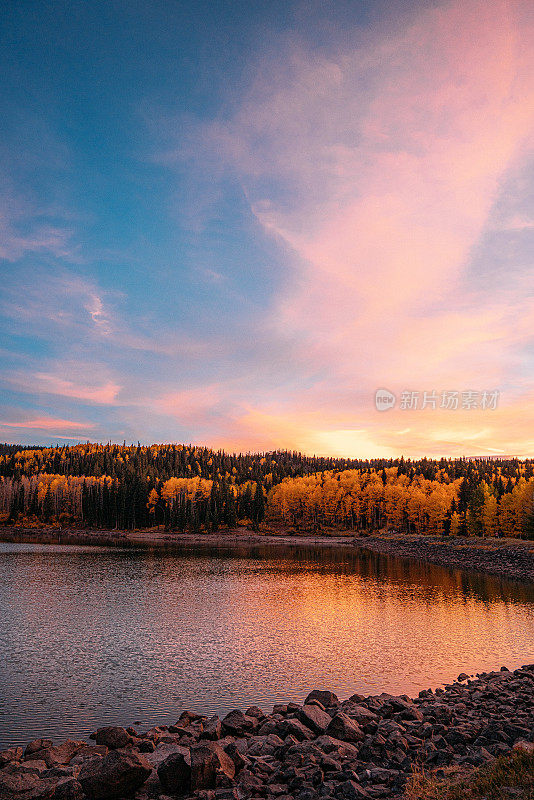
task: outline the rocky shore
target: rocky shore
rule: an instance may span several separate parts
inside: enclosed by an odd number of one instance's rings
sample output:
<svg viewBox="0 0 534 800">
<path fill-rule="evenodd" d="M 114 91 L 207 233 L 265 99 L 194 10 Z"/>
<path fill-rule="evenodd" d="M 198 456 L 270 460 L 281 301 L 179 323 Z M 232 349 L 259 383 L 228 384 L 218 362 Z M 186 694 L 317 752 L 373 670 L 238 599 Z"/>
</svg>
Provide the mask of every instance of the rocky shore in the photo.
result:
<svg viewBox="0 0 534 800">
<path fill-rule="evenodd" d="M 360 546 L 378 553 L 429 562 L 442 566 L 488 573 L 509 579 L 525 582 L 534 582 L 534 542 L 502 539 L 483 539 L 462 537 L 398 536 L 375 536 L 363 539 Z"/>
<path fill-rule="evenodd" d="M 364 697 L 356 694 L 341 703 L 331 691 L 313 690 L 302 704 L 278 705 L 267 715 L 258 708 L 231 711 L 224 719 L 204 717 L 184 710 L 174 726 L 160 726 L 141 733 L 133 728 L 104 727 L 91 736 L 95 743 L 69 740 L 58 746 L 43 738 L 0 753 L 0 800 L 109 800 L 129 797 L 138 800 L 166 800 L 179 797 L 211 800 L 355 800 L 359 798 L 399 798 L 414 767 L 446 772 L 451 766 L 469 771 L 515 749 L 534 750 L 534 664 L 510 672 L 504 667 L 498 672 L 484 673 L 472 678 L 464 674 L 444 689 L 422 691 L 416 699 L 386 694 Z"/>
</svg>

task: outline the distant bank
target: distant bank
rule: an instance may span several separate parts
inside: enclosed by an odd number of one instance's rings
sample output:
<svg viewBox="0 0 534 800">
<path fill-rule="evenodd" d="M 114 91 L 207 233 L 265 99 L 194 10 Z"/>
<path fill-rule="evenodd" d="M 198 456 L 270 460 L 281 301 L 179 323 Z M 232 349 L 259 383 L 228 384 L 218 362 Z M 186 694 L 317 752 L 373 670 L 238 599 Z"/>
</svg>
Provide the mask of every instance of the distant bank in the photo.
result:
<svg viewBox="0 0 534 800">
<path fill-rule="evenodd" d="M 534 582 L 534 541 L 507 538 L 430 536 L 391 534 L 359 536 L 350 531 L 332 534 L 297 534 L 285 531 L 255 532 L 246 528 L 236 528 L 214 533 L 171 533 L 159 528 L 136 531 L 42 527 L 30 528 L 15 526 L 5 526 L 0 529 L 0 541 L 22 541 L 26 542 L 114 546 L 177 547 L 202 544 L 213 546 L 232 546 L 257 544 L 294 546 L 298 547 L 314 545 L 337 547 L 358 547 L 378 553 L 432 563 L 442 566 L 493 574 L 503 578 L 525 582 Z"/>
</svg>

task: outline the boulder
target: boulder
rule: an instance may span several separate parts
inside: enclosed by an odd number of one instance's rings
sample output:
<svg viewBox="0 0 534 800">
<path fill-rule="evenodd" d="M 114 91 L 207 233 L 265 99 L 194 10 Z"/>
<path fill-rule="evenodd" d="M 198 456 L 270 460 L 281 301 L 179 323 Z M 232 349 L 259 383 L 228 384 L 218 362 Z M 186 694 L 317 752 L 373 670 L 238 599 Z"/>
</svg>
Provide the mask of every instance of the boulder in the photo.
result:
<svg viewBox="0 0 534 800">
<path fill-rule="evenodd" d="M 156 749 L 156 745 L 153 741 L 146 739 L 147 740 L 142 740 L 138 743 L 137 748 L 141 753 L 152 753 Z"/>
<path fill-rule="evenodd" d="M 143 756 L 133 751 L 117 749 L 111 751 L 102 759 L 94 759 L 85 763 L 82 767 L 78 776 L 78 780 L 85 794 L 91 800 L 102 800 L 131 795 L 141 786 L 145 783 L 152 770 L 151 766 Z"/>
<path fill-rule="evenodd" d="M 222 725 L 225 730 L 233 734 L 240 736 L 244 734 L 253 732 L 258 726 L 258 719 L 255 717 L 246 715 L 240 710 L 236 709 L 228 713 L 222 720 Z"/>
<path fill-rule="evenodd" d="M 0 768 L 4 767 L 8 763 L 21 761 L 24 752 L 22 747 L 15 746 L 0 752 Z"/>
<path fill-rule="evenodd" d="M 325 690 L 317 690 L 317 689 L 310 692 L 306 698 L 304 702 L 305 705 L 310 703 L 310 701 L 315 700 L 319 701 L 325 708 L 339 704 L 339 701 L 336 695 L 332 692 Z"/>
<path fill-rule="evenodd" d="M 85 743 L 82 747 L 78 749 L 73 757 L 69 762 L 70 765 L 81 765 L 87 760 L 97 757 L 98 758 L 103 758 L 108 752 L 108 748 L 103 745 L 89 745 Z"/>
<path fill-rule="evenodd" d="M 188 725 L 195 721 L 199 721 L 203 719 L 203 716 L 195 712 L 188 710 L 184 710 L 181 714 L 177 723 L 177 725 Z"/>
<path fill-rule="evenodd" d="M 251 763 L 249 758 L 241 751 L 239 744 L 241 743 L 231 742 L 224 747 L 225 752 L 233 761 L 236 774 L 244 767 L 249 765 Z"/>
<path fill-rule="evenodd" d="M 24 751 L 24 758 L 25 760 L 33 758 L 34 754 L 40 751 L 48 749 L 53 747 L 53 741 L 48 739 L 43 739 L 41 738 L 33 740 L 29 743 Z"/>
<path fill-rule="evenodd" d="M 314 739 L 314 734 L 312 730 L 297 719 L 288 718 L 280 722 L 278 727 L 279 731 L 283 737 L 289 736 L 293 736 L 300 741 Z"/>
<path fill-rule="evenodd" d="M 265 792 L 265 787 L 262 780 L 248 769 L 243 769 L 239 777 L 238 786 L 238 793 L 240 798 L 255 796 L 256 797 Z"/>
<path fill-rule="evenodd" d="M 186 732 L 186 729 L 173 727 L 169 728 L 166 726 L 155 726 L 144 733 L 142 738 L 158 743 L 160 741 L 164 741 L 165 737 L 169 737 L 169 733 Z M 129 734 L 129 731 L 125 732 Z"/>
<path fill-rule="evenodd" d="M 249 741 L 248 739 L 247 756 L 273 756 L 279 748 L 284 747 L 284 742 L 280 737 L 275 734 L 253 736 Z"/>
<path fill-rule="evenodd" d="M 205 722 L 203 727 L 202 734 L 202 738 L 210 740 L 219 740 L 222 735 L 222 724 L 218 716 L 216 715 Z"/>
<path fill-rule="evenodd" d="M 126 730 L 125 728 L 118 726 L 107 726 L 96 730 L 96 741 L 98 745 L 105 745 L 111 750 L 125 748 L 132 744 L 133 740 L 131 736 Z"/>
<path fill-rule="evenodd" d="M 255 706 L 250 706 L 245 712 L 245 716 L 255 717 L 260 720 L 264 719 L 266 715 L 259 707 Z"/>
<path fill-rule="evenodd" d="M 324 735 L 317 738 L 314 743 L 320 750 L 334 758 L 348 758 L 353 760 L 358 757 L 358 749 L 353 744 L 339 740 L 329 735 Z"/>
<path fill-rule="evenodd" d="M 273 707 L 273 715 L 278 715 L 278 714 L 283 716 L 287 714 L 288 712 L 288 708 L 287 704 L 275 704 Z"/>
<path fill-rule="evenodd" d="M 46 763 L 43 759 L 37 758 L 37 753 L 35 759 L 31 759 L 15 765 L 16 771 L 20 774 L 32 774 L 39 775 L 44 772 L 48 768 Z"/>
<path fill-rule="evenodd" d="M 229 782 L 235 777 L 235 764 L 231 757 L 214 741 L 207 744 L 201 744 L 191 749 L 191 790 L 195 791 L 203 789 L 214 789 L 218 786 L 230 785 Z"/>
<path fill-rule="evenodd" d="M 360 798 L 364 798 L 369 797 L 369 794 L 357 783 L 353 780 L 346 780 L 338 785 L 335 790 L 336 796 L 345 800 L 357 800 Z"/>
<path fill-rule="evenodd" d="M 318 734 L 324 733 L 331 721 L 331 717 L 319 706 L 314 704 L 305 704 L 300 710 L 298 714 L 299 720 L 306 726 Z"/>
<path fill-rule="evenodd" d="M 72 778 L 66 778 L 60 781 L 56 786 L 54 796 L 54 800 L 84 800 L 84 793 L 80 783 L 76 779 Z"/>
<path fill-rule="evenodd" d="M 172 794 L 184 794 L 189 791 L 191 783 L 191 760 L 190 753 L 180 751 L 173 753 L 160 763 L 157 771 L 159 779 L 163 787 Z"/>
<path fill-rule="evenodd" d="M 378 715 L 364 706 L 356 704 L 347 700 L 341 707 L 342 711 L 348 715 L 352 719 L 356 721 L 360 725 L 364 725 L 370 722 L 376 722 L 378 719 Z"/>
<path fill-rule="evenodd" d="M 0 770 L 0 798 L 7 800 L 53 800 L 55 791 L 56 781 L 52 779 L 44 780 L 38 775 L 30 773 L 25 773 L 18 771 Z"/>
<path fill-rule="evenodd" d="M 153 768 L 157 769 L 162 762 L 171 755 L 177 753 L 181 753 L 185 756 L 189 756 L 189 748 L 178 744 L 172 744 L 162 743 L 156 747 L 154 751 L 145 755 L 147 762 L 150 763 Z"/>
<path fill-rule="evenodd" d="M 86 746 L 86 742 L 74 740 L 68 740 L 60 745 L 48 748 L 33 754 L 32 759 L 36 758 L 43 759 L 49 768 L 57 766 L 69 764 L 75 755 Z"/>
<path fill-rule="evenodd" d="M 363 732 L 358 724 L 343 712 L 337 712 L 326 729 L 326 734 L 342 741 L 355 742 L 361 741 L 365 738 Z"/>
</svg>

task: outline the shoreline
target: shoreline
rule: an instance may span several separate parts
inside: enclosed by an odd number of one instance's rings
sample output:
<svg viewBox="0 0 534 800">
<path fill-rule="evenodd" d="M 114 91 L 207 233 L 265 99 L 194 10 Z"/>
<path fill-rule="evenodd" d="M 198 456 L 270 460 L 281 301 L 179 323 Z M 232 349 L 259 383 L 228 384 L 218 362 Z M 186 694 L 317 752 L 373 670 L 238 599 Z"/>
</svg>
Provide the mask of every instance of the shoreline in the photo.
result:
<svg viewBox="0 0 534 800">
<path fill-rule="evenodd" d="M 282 532 L 255 532 L 242 528 L 212 533 L 173 533 L 158 529 L 142 531 L 112 531 L 100 529 L 88 529 L 28 528 L 12 526 L 0 528 L 0 541 L 15 541 L 33 543 L 77 544 L 82 545 L 140 547 L 168 549 L 199 546 L 226 547 L 265 545 L 269 546 L 358 548 L 380 554 L 434 564 L 450 568 L 484 573 L 519 582 L 534 582 L 534 541 L 517 539 L 431 536 L 400 534 L 382 534 L 371 536 L 359 536 L 352 531 L 319 535 Z"/>
<path fill-rule="evenodd" d="M 470 676 L 463 674 L 443 688 L 421 690 L 418 697 L 356 694 L 341 702 L 330 690 L 313 690 L 303 702 L 278 703 L 269 714 L 256 707 L 231 711 L 222 719 L 184 710 L 175 724 L 148 728 L 107 726 L 90 735 L 95 742 L 68 739 L 58 744 L 46 739 L 36 739 L 24 747 L 12 746 L 0 753 L 0 798 L 19 800 L 170 800 L 183 797 L 192 800 L 401 800 L 414 775 L 429 774 L 445 781 L 469 779 L 501 758 L 534 757 L 534 663 L 511 672 L 507 669 Z M 355 549 L 457 569 L 496 574 L 500 577 L 529 583 L 533 581 L 534 542 L 389 535 L 366 537 L 347 535 L 319 536 L 257 533 L 242 529 L 214 534 L 174 534 L 159 530 L 126 532 L 12 528 L 0 530 L 0 541 L 154 548 L 160 550 L 203 546 L 213 548 L 274 547 Z"/>
<path fill-rule="evenodd" d="M 385 694 L 365 696 L 357 694 L 342 702 L 329 690 L 312 690 L 303 702 L 275 705 L 270 715 L 255 707 L 231 711 L 222 719 L 184 711 L 174 725 L 160 725 L 144 731 L 116 726 L 101 727 L 90 737 L 96 744 L 71 739 L 55 746 L 51 740 L 35 739 L 24 748 L 14 746 L 0 753 L 0 797 L 22 800 L 104 800 L 131 797 L 137 800 L 168 800 L 173 797 L 189 797 L 198 800 L 373 800 L 401 798 L 407 782 L 419 769 L 442 778 L 463 778 L 500 758 L 534 751 L 534 673 L 534 665 L 527 665 L 512 672 L 507 669 L 470 676 L 463 674 L 442 689 L 420 691 L 418 698 Z"/>
</svg>

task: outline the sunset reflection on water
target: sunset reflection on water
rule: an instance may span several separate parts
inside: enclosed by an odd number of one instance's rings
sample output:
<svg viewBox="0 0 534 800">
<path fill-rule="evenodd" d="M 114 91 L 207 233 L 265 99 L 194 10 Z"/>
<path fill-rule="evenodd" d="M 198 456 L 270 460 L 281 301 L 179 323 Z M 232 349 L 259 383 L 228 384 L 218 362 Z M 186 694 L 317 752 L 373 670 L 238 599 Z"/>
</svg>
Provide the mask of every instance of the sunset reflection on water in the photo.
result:
<svg viewBox="0 0 534 800">
<path fill-rule="evenodd" d="M 330 688 L 343 698 L 353 693 L 405 692 L 411 694 L 453 679 L 462 671 L 470 673 L 507 666 L 512 668 L 534 660 L 534 597 L 532 588 L 496 578 L 368 553 L 351 548 L 258 546 L 227 549 L 205 546 L 171 551 L 13 544 L 0 544 L 0 685 L 0 747 L 44 735 L 59 740 L 68 736 L 85 736 L 100 724 L 173 723 L 185 707 L 221 715 L 232 708 L 257 704 L 269 710 L 273 703 L 290 699 L 301 701 L 312 687 Z"/>
</svg>

